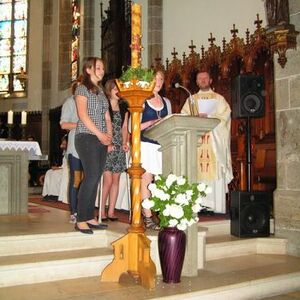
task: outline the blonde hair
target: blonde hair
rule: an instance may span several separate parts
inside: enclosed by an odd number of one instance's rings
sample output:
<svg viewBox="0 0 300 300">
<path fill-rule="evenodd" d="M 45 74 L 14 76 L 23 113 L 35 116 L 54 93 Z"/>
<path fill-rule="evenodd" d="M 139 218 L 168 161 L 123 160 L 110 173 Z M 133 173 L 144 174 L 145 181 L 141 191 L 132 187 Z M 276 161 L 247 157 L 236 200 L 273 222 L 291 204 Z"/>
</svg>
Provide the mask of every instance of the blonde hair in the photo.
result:
<svg viewBox="0 0 300 300">
<path fill-rule="evenodd" d="M 158 70 L 155 72 L 155 76 L 159 74 L 162 76 L 163 80 L 165 79 L 165 75 L 163 71 L 162 70 Z"/>
</svg>

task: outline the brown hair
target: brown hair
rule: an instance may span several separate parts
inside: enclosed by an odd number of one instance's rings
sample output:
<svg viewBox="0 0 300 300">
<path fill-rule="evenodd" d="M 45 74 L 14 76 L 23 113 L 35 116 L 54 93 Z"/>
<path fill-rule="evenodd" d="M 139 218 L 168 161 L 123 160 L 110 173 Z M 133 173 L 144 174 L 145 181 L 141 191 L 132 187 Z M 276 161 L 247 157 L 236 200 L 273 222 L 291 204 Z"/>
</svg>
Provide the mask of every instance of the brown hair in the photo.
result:
<svg viewBox="0 0 300 300">
<path fill-rule="evenodd" d="M 76 89 L 80 84 L 82 81 L 83 77 L 81 74 L 72 85 L 71 89 L 72 93 L 73 96 L 74 94 Z"/>
<path fill-rule="evenodd" d="M 108 99 L 112 98 L 111 97 L 111 91 L 116 85 L 116 83 L 114 79 L 109 79 L 105 84 L 105 93 Z"/>
<path fill-rule="evenodd" d="M 91 81 L 91 77 L 89 73 L 88 75 L 87 69 L 91 69 L 92 67 L 96 68 L 96 65 L 97 61 L 101 61 L 104 66 L 104 63 L 102 59 L 98 57 L 88 57 L 84 60 L 82 70 L 82 84 L 85 85 L 87 89 L 93 91 L 91 92 L 97 93 L 99 90 L 99 85 L 95 86 L 93 82 Z M 99 81 L 98 85 L 100 83 Z"/>
<path fill-rule="evenodd" d="M 113 122 L 114 117 L 112 108 L 110 100 L 111 98 L 111 92 L 113 88 L 117 86 L 117 85 L 114 79 L 109 79 L 105 84 L 105 93 L 109 101 L 109 111 L 112 122 Z M 122 122 L 122 127 L 124 122 L 125 118 L 125 115 L 128 111 L 128 103 L 125 101 L 127 100 L 120 99 L 119 102 L 119 106 Z"/>
</svg>

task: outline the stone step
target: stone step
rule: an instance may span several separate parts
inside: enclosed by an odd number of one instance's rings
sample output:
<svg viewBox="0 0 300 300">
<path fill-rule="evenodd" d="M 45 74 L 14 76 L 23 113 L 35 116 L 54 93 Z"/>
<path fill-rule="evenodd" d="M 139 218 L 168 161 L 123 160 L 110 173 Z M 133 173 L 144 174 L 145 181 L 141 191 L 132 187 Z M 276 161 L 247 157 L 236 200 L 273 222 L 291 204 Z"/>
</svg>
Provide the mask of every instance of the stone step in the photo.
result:
<svg viewBox="0 0 300 300">
<path fill-rule="evenodd" d="M 181 283 L 175 284 L 167 284 L 163 282 L 161 276 L 157 277 L 155 289 L 149 291 L 143 288 L 133 279 L 124 274 L 120 277 L 120 283 L 105 282 L 101 282 L 98 275 L 91 277 L 81 277 L 76 279 L 72 279 L 0 288 L 0 299 L 6 300 L 10 299 L 37 300 L 41 299 L 46 300 L 63 300 L 76 299 L 80 300 L 91 299 L 120 299 L 124 300 L 137 299 L 202 299 L 208 300 L 217 299 L 231 299 L 235 300 L 250 299 L 262 299 L 272 296 L 285 294 L 300 290 L 300 263 L 299 258 L 283 255 L 250 255 L 240 257 L 219 259 L 221 260 L 207 262 L 205 270 L 200 270 L 198 276 L 192 277 L 181 277 Z"/>
<path fill-rule="evenodd" d="M 16 286 L 19 285 L 46 282 L 92 276 L 98 276 L 106 265 L 112 261 L 113 255 L 112 249 L 108 248 L 96 248 L 94 249 L 86 249 L 51 252 L 9 256 L 4 256 L 0 257 L 0 287 Z"/>
<path fill-rule="evenodd" d="M 285 239 L 272 237 L 264 238 L 239 238 L 228 235 L 223 235 L 219 236 L 208 236 L 206 239 L 206 246 L 205 261 L 209 261 L 214 260 L 231 257 L 255 254 L 276 254 L 283 255 L 287 254 L 287 240 Z"/>
<path fill-rule="evenodd" d="M 223 220 L 219 221 L 213 221 L 201 222 L 201 220 L 198 224 L 198 227 L 200 227 L 207 231 L 207 236 L 216 236 L 230 234 L 230 220 Z"/>
<path fill-rule="evenodd" d="M 236 300 L 261 299 L 272 296 L 278 296 L 292 292 L 299 291 L 300 287 L 300 272 L 295 272 L 291 273 L 277 276 L 269 276 L 265 278 L 260 279 L 248 280 L 234 284 L 226 285 L 209 289 L 184 294 L 182 299 L 189 300 L 189 299 L 193 300 L 197 299 L 206 300 L 225 299 Z M 165 298 L 152 298 L 155 299 L 167 299 Z M 286 299 L 284 298 L 277 298 L 280 299 Z"/>
<path fill-rule="evenodd" d="M 231 221 L 229 220 L 218 220 L 214 221 L 200 222 L 199 221 L 198 226 L 206 229 L 207 231 L 207 235 L 208 237 L 211 236 L 230 235 L 231 229 L 230 230 Z M 270 233 L 271 235 L 274 234 L 274 219 L 270 219 Z"/>
<path fill-rule="evenodd" d="M 109 230 L 102 230 L 100 231 L 94 231 L 94 235 L 84 235 L 78 232 L 71 232 L 47 234 L 20 235 L 14 236 L 0 237 L 0 256 L 8 256 L 24 254 L 36 253 L 51 252 L 72 250 L 79 249 L 86 249 L 107 247 L 113 241 L 117 239 L 122 235 L 120 233 Z"/>
<path fill-rule="evenodd" d="M 43 234 L 0 237 L 0 286 L 9 286 L 32 283 L 66 279 L 99 275 L 101 271 L 106 265 L 112 261 L 112 250 L 110 244 L 114 241 L 124 235 L 121 231 L 104 230 L 102 231 L 94 231 L 94 235 L 84 235 L 78 232 L 72 232 L 49 234 Z M 214 235 L 218 232 L 222 232 L 221 225 L 216 224 L 214 227 L 215 232 L 211 235 L 206 237 L 207 231 L 210 231 L 210 227 L 205 228 L 199 227 L 198 236 L 198 269 L 203 269 L 205 260 L 207 262 L 225 258 L 254 254 L 286 254 L 287 241 L 283 239 L 271 238 L 255 238 L 243 239 L 231 236 L 227 234 L 221 235 Z M 153 232 L 148 236 L 151 241 L 151 256 L 156 266 L 158 276 L 161 272 L 157 246 L 157 232 Z"/>
</svg>

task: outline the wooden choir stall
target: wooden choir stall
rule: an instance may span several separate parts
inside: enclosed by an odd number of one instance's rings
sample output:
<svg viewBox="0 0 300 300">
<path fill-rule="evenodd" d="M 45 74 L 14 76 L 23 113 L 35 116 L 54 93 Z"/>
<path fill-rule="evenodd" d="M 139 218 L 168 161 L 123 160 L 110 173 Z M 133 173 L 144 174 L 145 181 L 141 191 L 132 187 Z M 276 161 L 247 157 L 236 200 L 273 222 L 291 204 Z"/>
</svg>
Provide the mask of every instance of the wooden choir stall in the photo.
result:
<svg viewBox="0 0 300 300">
<path fill-rule="evenodd" d="M 173 112 L 179 113 L 188 95 L 184 90 L 175 88 L 174 84 L 178 82 L 193 93 L 198 91 L 196 84 L 196 75 L 198 70 L 204 70 L 209 71 L 212 77 L 212 88 L 217 92 L 225 97 L 233 111 L 235 103 L 232 98 L 232 85 L 237 75 L 261 75 L 264 79 L 264 111 L 262 116 L 250 118 L 251 130 L 251 154 L 252 158 L 251 173 L 251 189 L 266 191 L 273 191 L 276 186 L 275 124 L 273 56 L 266 29 L 261 26 L 262 22 L 257 14 L 255 33 L 250 34 L 249 29 L 245 33 L 245 38 L 238 37 L 238 30 L 234 23 L 231 31 L 232 38 L 227 42 L 224 37 L 221 47 L 215 44 L 215 39 L 211 32 L 208 40 L 210 44 L 207 50 L 202 46 L 199 53 L 195 51 L 196 47 L 191 40 L 189 55 L 183 52 L 182 59 L 178 57 L 175 47 L 172 53 L 172 60 L 167 59 L 164 66 L 160 58 L 156 58 L 153 66 L 155 70 L 163 70 L 165 74 L 165 95 L 171 100 Z M 232 118 L 231 129 L 231 148 L 234 176 L 230 190 L 247 190 L 247 171 L 246 142 L 247 120 L 243 118 Z"/>
</svg>

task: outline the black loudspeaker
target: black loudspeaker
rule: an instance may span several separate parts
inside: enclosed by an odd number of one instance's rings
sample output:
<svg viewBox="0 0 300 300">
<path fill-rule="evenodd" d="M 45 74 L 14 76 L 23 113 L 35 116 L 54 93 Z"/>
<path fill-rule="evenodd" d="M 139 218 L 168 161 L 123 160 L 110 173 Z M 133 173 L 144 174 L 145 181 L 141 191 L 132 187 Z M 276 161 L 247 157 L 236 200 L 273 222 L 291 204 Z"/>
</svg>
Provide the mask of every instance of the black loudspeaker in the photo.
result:
<svg viewBox="0 0 300 300">
<path fill-rule="evenodd" d="M 264 80 L 263 76 L 259 76 L 250 74 L 240 75 L 233 79 L 232 84 L 232 110 L 233 118 L 261 117 L 264 117 L 265 108 L 264 89 Z"/>
<path fill-rule="evenodd" d="M 270 235 L 270 206 L 272 199 L 272 193 L 268 192 L 262 192 L 256 191 L 252 192 L 244 191 L 232 191 L 231 194 L 230 215 L 231 217 L 231 235 L 239 237 L 265 237 Z"/>
</svg>

